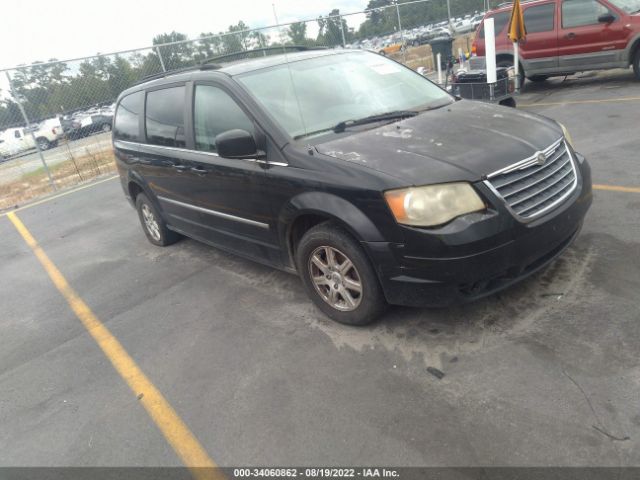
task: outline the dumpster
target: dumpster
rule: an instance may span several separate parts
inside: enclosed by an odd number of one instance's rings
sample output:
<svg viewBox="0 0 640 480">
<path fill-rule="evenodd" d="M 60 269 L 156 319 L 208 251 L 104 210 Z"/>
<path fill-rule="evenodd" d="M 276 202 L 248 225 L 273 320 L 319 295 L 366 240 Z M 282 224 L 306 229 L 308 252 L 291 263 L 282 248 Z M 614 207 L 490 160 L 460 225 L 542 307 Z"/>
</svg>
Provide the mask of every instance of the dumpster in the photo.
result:
<svg viewBox="0 0 640 480">
<path fill-rule="evenodd" d="M 429 43 L 431 47 L 434 61 L 434 65 L 436 65 L 437 59 L 437 54 L 440 53 L 441 55 L 441 69 L 446 70 L 452 56 L 452 52 L 453 38 L 449 36 L 443 36 L 432 39 Z"/>
</svg>

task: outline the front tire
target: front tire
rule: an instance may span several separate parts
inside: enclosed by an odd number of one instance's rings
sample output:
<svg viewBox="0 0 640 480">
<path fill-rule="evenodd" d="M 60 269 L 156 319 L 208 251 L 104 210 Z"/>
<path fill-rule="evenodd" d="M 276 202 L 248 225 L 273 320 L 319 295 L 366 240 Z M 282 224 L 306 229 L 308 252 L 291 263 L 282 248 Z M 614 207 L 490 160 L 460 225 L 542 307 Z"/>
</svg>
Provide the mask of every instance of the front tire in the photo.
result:
<svg viewBox="0 0 640 480">
<path fill-rule="evenodd" d="M 380 316 L 388 306 L 386 302 L 375 271 L 358 242 L 345 230 L 335 222 L 326 222 L 309 229 L 301 239 L 296 250 L 296 264 L 307 293 L 317 307 L 333 320 L 343 324 L 358 326 L 370 324 Z"/>
<path fill-rule="evenodd" d="M 167 246 L 176 242 L 179 238 L 178 234 L 168 229 L 166 223 L 153 204 L 144 193 L 139 193 L 136 198 L 136 207 L 143 230 L 148 240 L 153 244 L 157 246 Z"/>
<path fill-rule="evenodd" d="M 640 46 L 636 51 L 634 58 L 633 64 L 633 68 L 636 78 L 636 79 L 640 81 Z"/>
</svg>

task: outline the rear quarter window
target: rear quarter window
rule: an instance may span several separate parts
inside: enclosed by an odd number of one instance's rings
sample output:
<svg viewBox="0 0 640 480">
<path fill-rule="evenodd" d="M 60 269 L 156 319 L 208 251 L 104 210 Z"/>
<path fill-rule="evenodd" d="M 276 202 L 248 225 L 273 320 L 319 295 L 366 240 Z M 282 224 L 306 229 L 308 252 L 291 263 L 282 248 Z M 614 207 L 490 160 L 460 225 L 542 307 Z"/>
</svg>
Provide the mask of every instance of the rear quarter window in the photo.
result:
<svg viewBox="0 0 640 480">
<path fill-rule="evenodd" d="M 148 143 L 162 146 L 177 147 L 186 147 L 185 136 L 185 86 L 175 86 L 147 92 L 145 115 L 146 134 Z"/>
<path fill-rule="evenodd" d="M 115 117 L 114 134 L 114 139 L 129 141 L 140 141 L 139 123 L 139 119 L 142 106 L 143 92 L 136 92 L 125 97 L 121 100 L 118 106 Z"/>
<path fill-rule="evenodd" d="M 486 17 L 481 25 L 479 33 L 480 38 L 484 38 L 484 22 L 489 18 L 494 18 L 494 22 L 495 34 L 497 38 L 505 28 L 509 21 L 510 17 L 510 12 L 502 12 L 491 16 Z"/>
</svg>

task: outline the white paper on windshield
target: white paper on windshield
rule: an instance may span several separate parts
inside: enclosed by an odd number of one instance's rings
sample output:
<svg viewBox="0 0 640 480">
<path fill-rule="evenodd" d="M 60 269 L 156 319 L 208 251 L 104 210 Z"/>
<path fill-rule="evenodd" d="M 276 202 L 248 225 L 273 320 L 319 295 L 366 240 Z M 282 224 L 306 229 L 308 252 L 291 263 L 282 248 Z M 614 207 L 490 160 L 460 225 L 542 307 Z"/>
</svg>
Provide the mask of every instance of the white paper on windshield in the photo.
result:
<svg viewBox="0 0 640 480">
<path fill-rule="evenodd" d="M 373 64 L 369 66 L 377 73 L 381 75 L 386 75 L 396 73 L 400 71 L 399 67 L 391 63 L 382 63 L 378 64 Z"/>
</svg>

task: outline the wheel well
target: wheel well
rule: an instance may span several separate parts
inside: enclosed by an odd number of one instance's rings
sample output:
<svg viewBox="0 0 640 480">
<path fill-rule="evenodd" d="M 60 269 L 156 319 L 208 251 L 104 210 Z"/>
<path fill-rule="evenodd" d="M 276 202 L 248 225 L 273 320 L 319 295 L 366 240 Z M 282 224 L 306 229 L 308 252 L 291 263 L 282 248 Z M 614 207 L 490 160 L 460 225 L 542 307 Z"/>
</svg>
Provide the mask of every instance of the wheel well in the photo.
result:
<svg viewBox="0 0 640 480">
<path fill-rule="evenodd" d="M 514 61 L 514 59 L 513 55 L 505 53 L 501 54 L 496 55 L 496 64 L 498 64 L 502 61 L 507 61 L 511 62 L 512 65 Z M 524 74 L 524 68 L 521 61 L 519 63 L 519 70 L 520 74 Z"/>
<path fill-rule="evenodd" d="M 135 203 L 137 195 L 143 191 L 142 187 L 136 183 L 134 182 L 129 182 L 128 188 L 130 196 L 133 202 Z"/>
<path fill-rule="evenodd" d="M 295 259 L 295 253 L 298 243 L 306 232 L 318 224 L 331 220 L 331 217 L 319 214 L 304 214 L 295 219 L 289 230 L 288 239 L 288 245 L 289 251 L 292 261 Z"/>
</svg>

